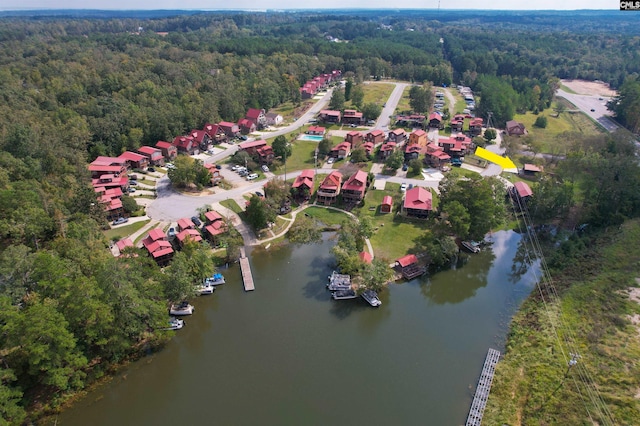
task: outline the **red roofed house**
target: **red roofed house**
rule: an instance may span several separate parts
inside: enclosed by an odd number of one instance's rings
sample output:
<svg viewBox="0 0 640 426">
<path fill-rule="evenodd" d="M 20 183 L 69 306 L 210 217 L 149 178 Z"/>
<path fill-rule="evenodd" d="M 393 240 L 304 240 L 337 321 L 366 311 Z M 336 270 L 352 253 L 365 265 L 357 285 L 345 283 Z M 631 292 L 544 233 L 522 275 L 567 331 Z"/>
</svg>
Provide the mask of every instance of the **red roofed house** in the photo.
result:
<svg viewBox="0 0 640 426">
<path fill-rule="evenodd" d="M 254 123 L 256 128 L 259 130 L 266 126 L 266 121 L 265 110 L 263 109 L 250 108 L 246 113 L 245 118 Z"/>
<path fill-rule="evenodd" d="M 156 228 L 151 230 L 146 238 L 142 240 L 143 245 L 158 264 L 162 266 L 167 264 L 172 257 L 174 252 L 170 242 L 167 240 L 163 230 L 159 228 Z"/>
<path fill-rule="evenodd" d="M 217 124 L 223 131 L 227 137 L 236 137 L 240 130 L 237 124 L 230 122 L 221 122 Z"/>
<path fill-rule="evenodd" d="M 125 212 L 123 206 L 121 196 L 122 198 L 123 193 L 120 187 L 118 187 L 107 189 L 104 187 L 98 187 L 93 189 L 98 193 L 98 203 L 104 206 L 104 210 L 107 212 L 107 220 L 114 220 L 120 217 L 125 217 Z"/>
<path fill-rule="evenodd" d="M 383 197 L 382 203 L 380 207 L 380 213 L 391 213 L 393 206 L 393 200 L 391 196 L 387 195 Z"/>
<path fill-rule="evenodd" d="M 125 160 L 128 165 L 129 169 L 145 169 L 149 164 L 149 159 L 145 156 L 141 154 L 130 151 L 126 151 L 121 154 L 118 158 Z"/>
<path fill-rule="evenodd" d="M 394 142 L 397 144 L 401 144 L 406 141 L 407 137 L 406 131 L 400 127 L 389 132 L 388 137 L 388 141 L 390 142 Z"/>
<path fill-rule="evenodd" d="M 428 142 L 427 132 L 424 132 L 426 131 L 420 129 L 413 132 L 409 135 L 409 139 L 407 145 L 417 145 L 425 148 Z"/>
<path fill-rule="evenodd" d="M 378 129 L 370 131 L 366 134 L 364 138 L 366 142 L 371 142 L 375 145 L 383 143 L 385 139 L 385 135 L 383 131 L 379 129 Z"/>
<path fill-rule="evenodd" d="M 272 147 L 268 145 L 265 140 L 257 140 L 253 141 L 244 142 L 238 145 L 240 149 L 245 151 L 261 164 L 271 164 L 274 159 L 274 155 Z"/>
<path fill-rule="evenodd" d="M 533 192 L 527 183 L 521 181 L 515 182 L 513 187 L 511 188 L 510 193 L 515 200 L 526 201 L 533 196 Z"/>
<path fill-rule="evenodd" d="M 194 242 L 198 242 L 202 241 L 202 237 L 200 233 L 195 229 L 188 228 L 179 232 L 176 236 L 177 240 L 179 241 L 180 245 L 184 245 L 184 244 L 188 239 Z"/>
<path fill-rule="evenodd" d="M 181 231 L 187 229 L 195 229 L 195 225 L 194 224 L 190 218 L 182 218 L 177 221 L 177 225 L 178 231 Z"/>
<path fill-rule="evenodd" d="M 451 121 L 450 126 L 451 124 L 451 131 L 454 132 L 461 132 L 463 131 L 464 119 L 464 115 L 460 114 L 458 114 L 454 116 L 454 117 Z"/>
<path fill-rule="evenodd" d="M 422 267 L 418 264 L 418 260 L 416 254 L 408 254 L 399 259 L 397 259 L 396 263 L 400 270 L 404 278 L 408 280 L 418 277 L 426 272 L 426 268 Z"/>
<path fill-rule="evenodd" d="M 268 145 L 266 145 L 257 149 L 258 158 L 260 163 L 270 165 L 273 161 L 275 159 L 275 155 L 272 146 Z"/>
<path fill-rule="evenodd" d="M 206 151 L 209 147 L 209 145 L 212 141 L 212 140 L 208 133 L 204 130 L 192 130 L 190 134 L 194 141 L 196 143 L 200 150 Z"/>
<path fill-rule="evenodd" d="M 314 189 L 314 178 L 315 174 L 314 170 L 309 169 L 305 169 L 295 180 L 292 186 L 292 190 L 295 191 L 295 195 L 300 198 L 307 200 L 309 199 Z"/>
<path fill-rule="evenodd" d="M 404 200 L 402 206 L 402 213 L 409 217 L 423 218 L 427 218 L 432 209 L 432 195 L 430 191 L 422 187 L 415 187 L 406 191 Z"/>
<path fill-rule="evenodd" d="M 258 149 L 267 145 L 266 141 L 261 139 L 261 140 L 248 141 L 238 144 L 239 149 L 246 151 L 249 155 L 254 156 L 258 155 L 256 154 Z"/>
<path fill-rule="evenodd" d="M 443 127 L 442 121 L 442 116 L 438 113 L 434 113 L 436 112 L 430 114 L 428 118 L 429 126 L 431 128 L 435 128 L 442 129 Z"/>
<path fill-rule="evenodd" d="M 163 166 L 165 162 L 163 153 L 160 149 L 148 146 L 143 146 L 138 149 L 138 152 L 148 158 L 150 165 L 157 166 Z"/>
<path fill-rule="evenodd" d="M 397 142 L 388 141 L 381 146 L 379 152 L 379 156 L 380 160 L 384 161 L 385 160 L 395 151 L 396 143 Z"/>
<path fill-rule="evenodd" d="M 360 145 L 364 140 L 364 137 L 362 133 L 358 131 L 349 131 L 345 137 L 345 141 L 351 143 L 351 148 L 354 149 Z"/>
<path fill-rule="evenodd" d="M 321 110 L 318 116 L 321 121 L 327 123 L 339 123 L 341 120 L 341 112 L 339 111 L 327 110 Z"/>
<path fill-rule="evenodd" d="M 481 118 L 472 118 L 469 124 L 469 132 L 472 137 L 480 135 L 482 133 L 483 119 Z"/>
<path fill-rule="evenodd" d="M 542 168 L 535 165 L 534 164 L 526 163 L 520 171 L 521 174 L 529 176 L 534 176 L 538 173 L 542 171 Z"/>
<path fill-rule="evenodd" d="M 359 253 L 359 257 L 361 261 L 367 264 L 371 264 L 373 259 L 371 254 L 368 252 L 364 251 Z"/>
<path fill-rule="evenodd" d="M 348 141 L 344 141 L 332 148 L 329 154 L 329 156 L 333 157 L 337 159 L 343 159 L 347 157 L 350 153 L 351 151 L 351 145 Z"/>
<path fill-rule="evenodd" d="M 344 109 L 344 113 L 342 118 L 342 122 L 348 124 L 354 124 L 358 125 L 362 123 L 363 121 L 363 113 L 355 110 Z"/>
<path fill-rule="evenodd" d="M 405 162 L 408 162 L 414 159 L 418 159 L 420 154 L 425 153 L 427 148 L 415 144 L 413 145 L 406 144 L 408 145 L 405 145 L 405 152 L 404 154 Z"/>
<path fill-rule="evenodd" d="M 134 245 L 130 238 L 125 238 L 116 242 L 116 248 L 117 246 L 119 252 L 119 256 L 122 256 L 122 252 L 126 249 L 130 248 L 134 248 Z"/>
<path fill-rule="evenodd" d="M 127 164 L 125 159 L 113 157 L 99 156 L 93 161 L 89 164 L 88 168 L 91 173 L 92 178 L 98 178 L 105 174 L 108 174 L 118 176 L 126 173 L 127 169 Z"/>
<path fill-rule="evenodd" d="M 431 143 L 427 144 L 427 150 L 425 154 L 424 163 L 429 166 L 438 168 L 442 166 L 451 161 L 451 156 L 443 151 L 438 145 Z"/>
<path fill-rule="evenodd" d="M 447 138 L 438 138 L 438 145 L 442 148 L 444 152 L 456 158 L 462 157 L 468 153 L 472 143 L 471 139 L 461 134 Z"/>
<path fill-rule="evenodd" d="M 326 130 L 324 127 L 318 126 L 310 126 L 306 132 L 307 134 L 312 135 L 317 135 L 324 136 Z"/>
<path fill-rule="evenodd" d="M 206 163 L 208 164 L 204 164 L 204 166 L 211 174 L 211 185 L 214 186 L 218 185 L 223 178 L 220 171 L 216 166 L 215 164 L 211 163 Z"/>
<path fill-rule="evenodd" d="M 348 179 L 345 182 L 342 186 L 342 198 L 345 203 L 356 203 L 361 201 L 364 197 L 367 185 L 367 178 L 368 176 L 366 172 L 359 170 Z"/>
<path fill-rule="evenodd" d="M 128 188 L 129 184 L 129 180 L 126 174 L 121 175 L 107 174 L 103 174 L 98 178 L 92 179 L 92 186 L 96 192 L 100 190 L 106 190 L 118 188 L 124 190 Z"/>
<path fill-rule="evenodd" d="M 165 141 L 158 141 L 155 146 L 162 151 L 162 153 L 166 160 L 171 161 L 172 161 L 177 157 L 178 151 L 177 153 L 177 148 L 170 143 Z"/>
<path fill-rule="evenodd" d="M 219 124 L 214 124 L 206 123 L 203 129 L 208 135 L 211 140 L 212 144 L 219 144 L 225 142 L 228 140 L 227 136 L 224 131 Z"/>
<path fill-rule="evenodd" d="M 257 128 L 256 124 L 250 120 L 246 118 L 243 118 L 238 121 L 238 126 L 241 133 L 246 135 L 254 132 L 258 129 Z"/>
<path fill-rule="evenodd" d="M 206 237 L 207 235 L 214 245 L 218 245 L 220 241 L 220 236 L 227 232 L 227 227 L 225 222 L 221 215 L 214 211 L 208 211 L 205 215 L 206 224 L 204 228 Z"/>
<path fill-rule="evenodd" d="M 177 148 L 178 152 L 181 152 L 190 155 L 199 154 L 199 147 L 191 135 L 188 136 L 178 136 L 173 140 L 172 144 Z"/>
<path fill-rule="evenodd" d="M 317 202 L 325 205 L 329 205 L 335 202 L 340 192 L 342 181 L 342 174 L 338 171 L 332 171 L 324 180 L 318 189 L 317 194 Z"/>
<path fill-rule="evenodd" d="M 363 150 L 364 148 L 366 154 L 368 158 L 370 158 L 374 148 L 374 143 L 368 141 L 363 144 L 362 145 Z"/>
</svg>

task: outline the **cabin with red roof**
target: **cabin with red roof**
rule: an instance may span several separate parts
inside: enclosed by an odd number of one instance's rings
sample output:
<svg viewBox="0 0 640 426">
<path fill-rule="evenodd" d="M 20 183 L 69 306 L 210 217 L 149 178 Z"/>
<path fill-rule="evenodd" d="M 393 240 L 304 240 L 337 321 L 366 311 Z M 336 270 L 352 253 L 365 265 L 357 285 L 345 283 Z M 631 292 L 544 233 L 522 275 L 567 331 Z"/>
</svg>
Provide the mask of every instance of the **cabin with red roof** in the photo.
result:
<svg viewBox="0 0 640 426">
<path fill-rule="evenodd" d="M 216 166 L 215 164 L 211 163 L 207 163 L 203 165 L 211 174 L 211 185 L 214 186 L 218 185 L 222 180 L 223 178 L 220 171 Z"/>
<path fill-rule="evenodd" d="M 396 142 L 390 141 L 386 141 L 380 148 L 378 154 L 380 161 L 384 161 L 390 157 L 391 155 L 395 150 L 396 146 Z"/>
<path fill-rule="evenodd" d="M 327 205 L 334 204 L 340 192 L 342 184 L 342 174 L 337 170 L 331 172 L 323 181 L 319 187 L 317 193 L 317 202 L 321 204 Z"/>
<path fill-rule="evenodd" d="M 439 168 L 450 162 L 451 156 L 443 151 L 439 146 L 433 143 L 429 143 L 427 146 L 427 150 L 423 161 L 425 165 L 432 167 Z"/>
<path fill-rule="evenodd" d="M 463 131 L 464 121 L 464 115 L 458 114 L 452 118 L 450 123 L 451 131 L 454 132 L 461 132 Z"/>
<path fill-rule="evenodd" d="M 353 124 L 358 125 L 362 124 L 363 120 L 363 113 L 356 110 L 345 109 L 343 114 L 342 121 L 345 124 Z"/>
<path fill-rule="evenodd" d="M 401 273 L 405 279 L 410 280 L 422 275 L 426 272 L 426 268 L 421 266 L 416 255 L 414 254 L 408 254 L 396 260 L 396 269 L 399 269 Z"/>
<path fill-rule="evenodd" d="M 155 146 L 162 151 L 163 156 L 164 156 L 167 161 L 172 161 L 177 157 L 178 153 L 177 148 L 170 143 L 171 142 L 162 141 L 158 141 Z"/>
<path fill-rule="evenodd" d="M 363 263 L 367 264 L 371 264 L 373 259 L 372 255 L 368 252 L 367 251 L 363 251 L 359 253 L 359 258 Z"/>
<path fill-rule="evenodd" d="M 439 113 L 435 112 L 429 115 L 428 120 L 428 126 L 431 128 L 444 129 L 442 117 Z"/>
<path fill-rule="evenodd" d="M 176 238 L 181 246 L 182 246 L 189 240 L 194 242 L 198 242 L 202 241 L 202 237 L 199 231 L 195 229 L 188 228 L 181 231 L 176 234 Z"/>
<path fill-rule="evenodd" d="M 329 154 L 329 156 L 337 159 L 343 159 L 350 155 L 351 149 L 351 145 L 348 141 L 344 141 L 332 148 Z"/>
<path fill-rule="evenodd" d="M 195 144 L 199 147 L 200 150 L 206 151 L 211 143 L 211 139 L 208 133 L 204 130 L 193 129 L 189 134 L 193 139 Z"/>
<path fill-rule="evenodd" d="M 239 133 L 240 131 L 238 125 L 234 123 L 230 122 L 225 122 L 223 121 L 218 123 L 219 128 L 220 127 L 227 137 L 231 138 L 236 137 Z"/>
<path fill-rule="evenodd" d="M 444 152 L 455 158 L 459 158 L 462 157 L 468 153 L 472 145 L 471 139 L 467 137 L 462 134 L 453 135 L 449 138 L 438 138 L 438 146 L 441 147 Z"/>
<path fill-rule="evenodd" d="M 131 169 L 145 169 L 149 164 L 149 159 L 145 156 L 136 152 L 128 151 L 123 152 L 118 158 L 125 160 L 130 170 Z"/>
<path fill-rule="evenodd" d="M 393 200 L 391 196 L 387 195 L 383 197 L 382 203 L 380 207 L 380 213 L 390 213 L 392 212 L 393 204 Z"/>
<path fill-rule="evenodd" d="M 387 139 L 389 142 L 393 142 L 397 144 L 400 144 L 404 143 L 407 139 L 407 134 L 405 130 L 401 128 L 397 128 L 389 132 Z"/>
<path fill-rule="evenodd" d="M 514 183 L 513 187 L 509 191 L 511 196 L 515 201 L 525 203 L 533 196 L 533 192 L 529 186 L 526 182 L 519 181 Z"/>
<path fill-rule="evenodd" d="M 523 165 L 523 168 L 519 171 L 521 175 L 533 177 L 537 175 L 538 173 L 542 172 L 542 167 L 534 165 L 534 164 L 527 163 Z"/>
<path fill-rule="evenodd" d="M 341 120 L 341 113 L 340 111 L 328 110 L 321 110 L 318 116 L 319 120 L 325 123 L 339 123 Z"/>
<path fill-rule="evenodd" d="M 326 130 L 324 127 L 318 126 L 310 126 L 306 132 L 307 134 L 312 135 L 324 136 Z"/>
<path fill-rule="evenodd" d="M 427 218 L 432 210 L 432 195 L 430 191 L 422 187 L 415 187 L 406 191 L 401 210 L 403 214 L 409 217 L 420 218 L 422 219 Z"/>
<path fill-rule="evenodd" d="M 483 119 L 478 117 L 479 118 L 474 118 L 470 120 L 469 127 L 469 133 L 471 137 L 477 136 L 481 134 L 482 132 L 483 123 Z"/>
<path fill-rule="evenodd" d="M 199 154 L 199 146 L 191 135 L 186 135 L 184 136 L 178 136 L 173 140 L 172 144 L 176 147 L 179 152 L 189 155 Z"/>
<path fill-rule="evenodd" d="M 420 155 L 426 152 L 426 147 L 424 147 L 417 145 L 410 145 L 406 144 L 405 147 L 404 157 L 406 163 L 414 159 L 418 159 Z"/>
<path fill-rule="evenodd" d="M 371 142 L 375 145 L 383 143 L 385 139 L 385 135 L 383 131 L 379 129 L 377 129 L 369 132 L 365 135 L 364 140 L 367 142 Z"/>
<path fill-rule="evenodd" d="M 114 157 L 99 156 L 89 164 L 88 169 L 91 173 L 91 177 L 95 179 L 107 174 L 118 176 L 127 172 L 127 164 L 125 159 Z"/>
<path fill-rule="evenodd" d="M 94 191 L 96 192 L 98 199 L 98 203 L 103 206 L 109 221 L 114 220 L 120 217 L 125 217 L 126 213 L 123 208 L 122 199 L 123 192 L 121 188 L 117 187 L 108 189 L 104 187 L 94 187 Z"/>
<path fill-rule="evenodd" d="M 261 164 L 271 164 L 275 158 L 273 150 L 271 146 L 269 146 L 265 140 L 256 140 L 239 143 L 239 148 L 245 151 Z"/>
<path fill-rule="evenodd" d="M 145 156 L 148 160 L 150 165 L 155 166 L 164 166 L 165 161 L 163 153 L 160 149 L 149 146 L 143 146 L 137 149 L 140 154 Z"/>
<path fill-rule="evenodd" d="M 159 228 L 155 228 L 148 232 L 148 236 L 141 241 L 143 245 L 149 254 L 161 267 L 167 264 L 173 256 L 174 251 L 163 230 Z"/>
<path fill-rule="evenodd" d="M 177 221 L 177 225 L 178 231 L 181 231 L 187 229 L 195 229 L 195 226 L 193 222 L 190 218 L 182 218 Z"/>
<path fill-rule="evenodd" d="M 263 109 L 250 108 L 245 115 L 245 118 L 255 124 L 256 129 L 260 130 L 266 126 L 266 121 L 265 110 Z"/>
<path fill-rule="evenodd" d="M 257 128 L 256 124 L 250 120 L 246 118 L 243 118 L 238 121 L 238 126 L 240 133 L 246 135 L 254 132 L 258 129 Z"/>
<path fill-rule="evenodd" d="M 361 145 L 361 147 L 364 149 L 367 156 L 367 158 L 371 158 L 372 153 L 374 149 L 374 143 L 368 141 Z"/>
<path fill-rule="evenodd" d="M 361 201 L 364 197 L 367 186 L 367 173 L 359 169 L 355 174 L 353 174 L 350 178 L 346 180 L 342 186 L 342 198 L 345 203 L 357 203 Z"/>
<path fill-rule="evenodd" d="M 346 134 L 345 141 L 351 143 L 351 148 L 354 149 L 358 147 L 364 140 L 364 137 L 362 133 L 358 131 L 350 131 Z"/>
<path fill-rule="evenodd" d="M 407 145 L 417 145 L 425 148 L 428 142 L 428 137 L 427 133 L 423 130 L 420 129 L 413 132 L 409 135 L 409 139 Z"/>
<path fill-rule="evenodd" d="M 314 188 L 314 183 L 315 171 L 311 169 L 304 169 L 301 173 L 295 180 L 292 185 L 292 189 L 296 197 L 303 199 L 308 200 L 313 192 Z"/>
<path fill-rule="evenodd" d="M 133 249 L 134 245 L 130 238 L 124 238 L 120 240 L 115 244 L 118 249 L 118 256 L 123 256 L 123 252 L 128 249 Z"/>
<path fill-rule="evenodd" d="M 225 142 L 227 142 L 228 138 L 223 129 L 217 124 L 206 123 L 202 130 L 206 132 L 210 139 L 211 143 L 216 144 L 216 145 Z"/>
<path fill-rule="evenodd" d="M 220 237 L 227 232 L 227 227 L 223 217 L 217 212 L 212 210 L 205 213 L 205 221 L 204 234 L 214 245 L 218 245 L 220 241 Z"/>
</svg>

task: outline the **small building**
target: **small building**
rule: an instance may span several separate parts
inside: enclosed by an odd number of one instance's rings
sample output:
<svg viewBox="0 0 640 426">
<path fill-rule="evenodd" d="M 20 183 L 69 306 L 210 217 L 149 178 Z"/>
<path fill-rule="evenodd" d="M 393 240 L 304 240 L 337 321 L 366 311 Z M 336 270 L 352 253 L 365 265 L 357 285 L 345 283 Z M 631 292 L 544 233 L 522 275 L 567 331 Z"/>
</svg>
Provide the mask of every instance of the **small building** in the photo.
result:
<svg viewBox="0 0 640 426">
<path fill-rule="evenodd" d="M 451 156 L 443 151 L 441 148 L 434 144 L 427 144 L 427 150 L 423 162 L 428 166 L 432 167 L 439 168 L 450 162 Z"/>
<path fill-rule="evenodd" d="M 204 214 L 206 224 L 204 228 L 204 233 L 207 237 L 214 245 L 218 245 L 220 242 L 220 236 L 227 232 L 227 227 L 225 222 L 222 216 L 218 212 L 214 211 L 209 211 Z"/>
<path fill-rule="evenodd" d="M 533 192 L 529 186 L 526 182 L 519 181 L 514 183 L 514 186 L 510 190 L 510 195 L 515 201 L 526 202 L 533 196 Z"/>
<path fill-rule="evenodd" d="M 418 159 L 421 154 L 425 153 L 427 147 L 423 147 L 415 144 L 413 145 L 406 145 L 405 148 L 404 158 L 406 163 L 407 163 L 414 159 Z"/>
<path fill-rule="evenodd" d="M 190 132 L 190 136 L 193 138 L 194 142 L 198 147 L 201 150 L 205 151 L 209 148 L 209 144 L 212 142 L 211 138 L 208 133 L 204 130 L 199 130 L 195 129 Z"/>
<path fill-rule="evenodd" d="M 378 155 L 380 160 L 385 161 L 395 150 L 396 146 L 396 142 L 391 141 L 387 141 L 380 147 Z"/>
<path fill-rule="evenodd" d="M 204 164 L 204 166 L 211 174 L 211 185 L 214 186 L 218 185 L 223 179 L 223 178 L 220 171 L 216 166 L 215 164 L 211 163 L 206 163 L 208 164 Z"/>
<path fill-rule="evenodd" d="M 162 141 L 158 141 L 155 146 L 162 151 L 162 153 L 165 158 L 165 160 L 169 161 L 173 161 L 177 156 L 178 155 L 178 151 L 176 147 L 171 144 L 170 142 Z"/>
<path fill-rule="evenodd" d="M 364 140 L 367 142 L 371 142 L 375 145 L 383 143 L 385 139 L 385 135 L 383 131 L 379 129 L 377 129 L 369 132 L 365 135 Z"/>
<path fill-rule="evenodd" d="M 195 229 L 188 228 L 183 230 L 176 234 L 176 238 L 181 246 L 182 246 L 189 240 L 193 242 L 198 242 L 202 241 L 202 237 L 199 231 Z"/>
<path fill-rule="evenodd" d="M 525 164 L 524 164 L 522 169 L 520 169 L 520 174 L 527 176 L 535 176 L 542 171 L 542 168 L 533 164 L 527 163 Z"/>
<path fill-rule="evenodd" d="M 471 137 L 479 136 L 482 132 L 483 123 L 483 119 L 478 117 L 471 119 L 471 120 L 469 124 L 469 133 Z"/>
<path fill-rule="evenodd" d="M 258 149 L 267 146 L 266 140 L 260 139 L 261 140 L 248 141 L 238 144 L 239 150 L 243 150 L 253 157 L 256 157 Z"/>
<path fill-rule="evenodd" d="M 438 143 L 439 147 L 446 153 L 455 158 L 459 158 L 462 157 L 468 153 L 472 145 L 471 139 L 467 137 L 462 134 L 454 135 L 449 138 L 439 138 Z"/>
<path fill-rule="evenodd" d="M 238 121 L 238 126 L 240 133 L 246 135 L 254 132 L 258 129 L 254 122 L 246 118 L 243 118 Z"/>
<path fill-rule="evenodd" d="M 463 130 L 464 120 L 464 116 L 462 116 L 461 120 L 459 117 L 461 116 L 457 115 L 450 121 L 451 132 L 462 132 Z"/>
<path fill-rule="evenodd" d="M 363 251 L 359 253 L 359 258 L 363 263 L 367 264 L 371 264 L 373 259 L 372 255 L 368 252 L 367 251 Z"/>
<path fill-rule="evenodd" d="M 283 116 L 279 114 L 270 112 L 266 114 L 265 113 L 265 118 L 267 126 L 278 126 L 283 123 Z"/>
<path fill-rule="evenodd" d="M 362 145 L 363 150 L 364 149 L 367 156 L 367 158 L 371 158 L 372 153 L 374 148 L 374 143 L 368 141 L 363 144 Z"/>
<path fill-rule="evenodd" d="M 127 164 L 129 169 L 145 169 L 149 164 L 149 159 L 145 156 L 141 154 L 130 151 L 126 151 L 117 158 L 124 160 Z"/>
<path fill-rule="evenodd" d="M 404 200 L 402 206 L 402 213 L 408 217 L 420 218 L 421 219 L 427 218 L 432 210 L 432 195 L 430 191 L 422 187 L 415 187 L 406 191 Z"/>
<path fill-rule="evenodd" d="M 392 212 L 393 204 L 393 200 L 391 196 L 387 195 L 383 197 L 382 203 L 380 207 L 380 213 L 390 213 Z"/>
<path fill-rule="evenodd" d="M 362 133 L 358 131 L 351 131 L 346 134 L 345 141 L 349 142 L 351 144 L 351 148 L 354 149 L 360 146 L 364 140 L 364 137 Z"/>
<path fill-rule="evenodd" d="M 348 141 L 344 141 L 332 148 L 329 154 L 329 156 L 330 156 L 337 159 L 343 159 L 350 155 L 351 149 L 351 145 Z"/>
<path fill-rule="evenodd" d="M 363 113 L 355 110 L 351 110 L 347 109 L 344 112 L 342 119 L 342 122 L 346 124 L 353 124 L 358 125 L 362 123 L 363 121 Z"/>
<path fill-rule="evenodd" d="M 318 126 L 310 126 L 306 132 L 307 134 L 312 135 L 320 136 L 324 136 L 326 130 L 324 127 Z"/>
<path fill-rule="evenodd" d="M 407 134 L 405 130 L 401 128 L 397 128 L 389 132 L 388 136 L 387 138 L 388 142 L 393 142 L 396 144 L 400 144 L 404 143 L 407 139 Z"/>
<path fill-rule="evenodd" d="M 325 123 L 339 123 L 341 120 L 341 113 L 340 111 L 328 110 L 321 110 L 318 116 L 319 120 Z"/>
<path fill-rule="evenodd" d="M 177 221 L 177 225 L 178 231 L 182 231 L 188 229 L 195 229 L 195 226 L 193 222 L 190 218 L 182 218 Z"/>
<path fill-rule="evenodd" d="M 118 249 L 119 256 L 122 256 L 124 251 L 128 249 L 133 249 L 134 245 L 130 238 L 124 238 L 120 240 L 115 244 Z"/>
<path fill-rule="evenodd" d="M 265 110 L 263 109 L 250 108 L 246 113 L 245 118 L 255 124 L 256 129 L 260 130 L 266 126 L 266 119 Z"/>
<path fill-rule="evenodd" d="M 209 137 L 212 143 L 216 145 L 222 143 L 227 142 L 228 138 L 225 132 L 218 124 L 214 124 L 206 123 L 203 129 Z"/>
<path fill-rule="evenodd" d="M 256 151 L 258 158 L 259 163 L 264 165 L 268 165 L 272 164 L 272 163 L 275 158 L 275 154 L 271 145 L 266 145 L 265 146 L 259 147 Z"/>
<path fill-rule="evenodd" d="M 165 160 L 163 153 L 160 149 L 148 146 L 143 146 L 138 149 L 139 154 L 146 156 L 148 160 L 150 165 L 155 166 L 164 166 Z"/>
<path fill-rule="evenodd" d="M 218 125 L 222 130 L 228 138 L 232 138 L 236 137 L 239 133 L 240 131 L 238 125 L 234 123 L 230 122 L 226 122 L 222 121 L 222 122 L 218 123 Z"/>
<path fill-rule="evenodd" d="M 443 123 L 442 117 L 439 113 L 435 112 L 429 115 L 428 122 L 429 127 L 432 128 L 443 129 L 443 126 L 442 121 Z"/>
<path fill-rule="evenodd" d="M 410 280 L 422 275 L 426 272 L 426 268 L 420 266 L 417 256 L 414 254 L 408 254 L 396 260 L 396 268 L 398 268 L 405 279 Z"/>
<path fill-rule="evenodd" d="M 321 204 L 328 205 L 335 203 L 337 197 L 340 193 L 340 191 L 342 184 L 342 174 L 338 171 L 332 171 L 323 181 L 319 187 L 317 193 L 317 202 Z"/>
<path fill-rule="evenodd" d="M 173 255 L 174 251 L 163 230 L 159 228 L 155 228 L 148 232 L 148 236 L 141 241 L 143 245 L 150 255 L 160 266 L 164 266 L 169 262 Z"/>
<path fill-rule="evenodd" d="M 359 170 L 355 173 L 348 179 L 345 182 L 342 186 L 342 198 L 345 203 L 357 203 L 361 201 L 364 197 L 367 185 L 367 173 L 361 170 Z"/>
<path fill-rule="evenodd" d="M 199 153 L 200 149 L 199 145 L 195 141 L 192 136 L 188 135 L 189 136 L 178 136 L 173 140 L 172 144 L 176 147 L 179 152 L 189 155 L 194 155 Z"/>
<path fill-rule="evenodd" d="M 527 133 L 526 129 L 523 123 L 518 122 L 514 120 L 509 120 L 506 124 L 505 130 L 508 136 L 519 136 L 526 135 Z"/>
<path fill-rule="evenodd" d="M 295 180 L 292 185 L 292 189 L 294 192 L 296 197 L 303 199 L 308 200 L 313 192 L 314 188 L 314 181 L 315 171 L 311 169 L 304 169 L 301 173 Z"/>
</svg>

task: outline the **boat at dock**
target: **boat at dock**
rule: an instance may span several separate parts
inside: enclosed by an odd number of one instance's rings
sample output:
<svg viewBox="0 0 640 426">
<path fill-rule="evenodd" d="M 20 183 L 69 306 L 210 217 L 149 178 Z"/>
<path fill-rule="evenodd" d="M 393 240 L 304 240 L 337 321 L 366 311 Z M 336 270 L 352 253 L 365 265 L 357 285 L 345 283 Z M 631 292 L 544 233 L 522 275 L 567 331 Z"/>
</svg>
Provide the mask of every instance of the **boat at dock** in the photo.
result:
<svg viewBox="0 0 640 426">
<path fill-rule="evenodd" d="M 214 286 L 226 283 L 223 275 L 219 273 L 215 273 L 212 277 L 205 278 L 205 284 L 208 284 Z"/>
<path fill-rule="evenodd" d="M 211 284 L 205 279 L 202 285 L 196 287 L 196 292 L 200 295 L 207 295 L 212 294 L 215 290 L 215 286 Z"/>
<path fill-rule="evenodd" d="M 163 330 L 178 330 L 184 327 L 185 323 L 184 320 L 178 318 L 172 317 L 171 317 L 169 321 L 169 327 L 168 327 Z"/>
<path fill-rule="evenodd" d="M 170 315 L 181 316 L 194 314 L 193 313 L 195 309 L 194 306 L 189 304 L 189 303 L 185 301 L 178 304 L 172 304 L 169 310 Z"/>
<path fill-rule="evenodd" d="M 351 282 L 350 275 L 340 274 L 336 273 L 334 270 L 329 277 L 329 282 L 326 287 L 331 291 L 351 290 Z"/>
<path fill-rule="evenodd" d="M 460 243 L 463 248 L 467 251 L 471 253 L 478 253 L 481 251 L 479 243 L 471 241 L 461 241 Z"/>
<path fill-rule="evenodd" d="M 341 290 L 333 291 L 332 294 L 332 298 L 335 300 L 353 299 L 357 297 L 357 296 L 356 292 L 352 289 L 348 289 L 350 290 Z"/>
<path fill-rule="evenodd" d="M 365 290 L 361 295 L 371 306 L 375 307 L 379 307 L 382 303 L 378 297 L 377 293 L 373 290 Z"/>
</svg>

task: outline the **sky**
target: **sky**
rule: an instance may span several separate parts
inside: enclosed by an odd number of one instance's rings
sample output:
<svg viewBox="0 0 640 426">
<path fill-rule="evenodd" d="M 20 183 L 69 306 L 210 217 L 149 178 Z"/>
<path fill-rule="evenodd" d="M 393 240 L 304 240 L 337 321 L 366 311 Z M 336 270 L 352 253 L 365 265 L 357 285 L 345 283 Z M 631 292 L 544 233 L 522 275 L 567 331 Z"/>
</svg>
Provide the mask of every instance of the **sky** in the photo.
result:
<svg viewBox="0 0 640 426">
<path fill-rule="evenodd" d="M 212 0 L 55 0 L 1 0 L 0 5 L 0 10 L 59 9 L 143 10 L 171 9 L 192 10 L 254 10 L 277 9 L 347 9 L 400 9 L 437 9 L 440 2 L 440 9 L 477 9 L 500 10 L 568 10 L 591 9 L 612 9 L 619 10 L 619 1 L 611 0 L 455 0 L 405 0 L 399 1 L 392 7 L 389 0 L 325 0 L 321 2 L 302 2 L 298 0 L 236 0 L 230 1 Z"/>
</svg>

